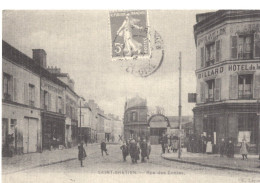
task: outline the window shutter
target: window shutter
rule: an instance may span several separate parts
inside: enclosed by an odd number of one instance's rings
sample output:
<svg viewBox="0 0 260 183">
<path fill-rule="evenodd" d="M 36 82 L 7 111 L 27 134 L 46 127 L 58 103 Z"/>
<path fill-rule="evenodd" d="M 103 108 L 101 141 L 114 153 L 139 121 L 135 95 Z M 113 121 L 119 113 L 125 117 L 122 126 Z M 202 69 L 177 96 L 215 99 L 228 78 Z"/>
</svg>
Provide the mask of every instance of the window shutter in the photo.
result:
<svg viewBox="0 0 260 183">
<path fill-rule="evenodd" d="M 56 105 L 56 112 L 59 113 L 58 108 L 58 96 L 56 96 L 55 107 Z"/>
<path fill-rule="evenodd" d="M 201 65 L 201 67 L 204 67 L 205 59 L 205 55 L 204 50 L 205 50 L 203 46 L 200 51 Z"/>
<path fill-rule="evenodd" d="M 217 40 L 216 43 L 216 62 L 222 61 L 221 60 L 221 40 Z"/>
<path fill-rule="evenodd" d="M 10 79 L 8 85 L 8 92 L 10 95 L 10 100 L 13 101 L 13 77 L 10 77 Z"/>
<path fill-rule="evenodd" d="M 61 109 L 63 115 L 64 113 L 64 101 L 62 97 L 61 99 Z"/>
<path fill-rule="evenodd" d="M 28 96 L 29 92 L 28 94 L 28 87 L 29 87 L 28 83 L 24 83 L 24 104 L 25 104 L 29 105 L 29 101 Z"/>
<path fill-rule="evenodd" d="M 200 100 L 203 104 L 205 101 L 205 84 L 206 83 L 202 82 L 200 84 Z"/>
<path fill-rule="evenodd" d="M 13 78 L 13 99 L 16 103 L 17 101 L 17 78 Z"/>
<path fill-rule="evenodd" d="M 52 109 L 51 96 L 50 92 L 49 94 L 48 92 L 48 110 L 51 111 Z"/>
<path fill-rule="evenodd" d="M 221 78 L 217 78 L 216 80 L 215 78 L 215 84 L 214 99 L 216 101 L 220 101 L 221 97 Z"/>
<path fill-rule="evenodd" d="M 208 92 L 208 88 L 209 88 L 207 83 L 204 83 L 205 87 L 204 86 L 205 92 L 205 103 L 208 99 L 208 95 L 209 97 Z"/>
<path fill-rule="evenodd" d="M 255 33 L 254 38 L 254 57 L 260 57 L 260 33 L 258 32 L 259 33 Z"/>
<path fill-rule="evenodd" d="M 236 74 L 232 74 L 234 75 L 230 75 L 229 95 L 230 100 L 231 99 L 237 99 L 238 97 L 238 75 Z"/>
<path fill-rule="evenodd" d="M 231 39 L 231 57 L 232 59 L 236 59 L 237 57 L 237 36 L 232 36 Z"/>
<path fill-rule="evenodd" d="M 253 98 L 256 99 L 260 99 L 260 74 L 256 74 L 258 75 L 255 75 L 254 80 L 254 94 L 253 92 L 254 96 Z"/>
<path fill-rule="evenodd" d="M 44 102 L 45 99 L 44 98 L 44 91 L 42 90 L 40 90 L 40 98 L 41 108 L 44 109 L 45 100 Z"/>
</svg>

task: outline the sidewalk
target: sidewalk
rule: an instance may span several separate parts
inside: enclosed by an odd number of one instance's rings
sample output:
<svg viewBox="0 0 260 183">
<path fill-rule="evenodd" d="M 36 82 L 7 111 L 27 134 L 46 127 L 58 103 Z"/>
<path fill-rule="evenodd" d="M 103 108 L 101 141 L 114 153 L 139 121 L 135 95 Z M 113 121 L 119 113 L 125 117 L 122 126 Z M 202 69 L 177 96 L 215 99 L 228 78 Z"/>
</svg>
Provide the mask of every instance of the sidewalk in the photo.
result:
<svg viewBox="0 0 260 183">
<path fill-rule="evenodd" d="M 209 167 L 217 168 L 234 170 L 247 172 L 253 172 L 260 173 L 260 168 L 258 168 L 260 164 L 260 161 L 258 160 L 259 156 L 257 155 L 248 155 L 248 160 L 241 160 L 241 155 L 235 155 L 235 157 L 234 158 L 220 157 L 219 154 L 215 154 L 207 155 L 209 154 L 194 153 L 186 152 L 181 154 L 181 159 L 178 159 L 178 153 L 170 153 L 162 154 L 162 158 L 173 161 L 198 165 Z"/>
<path fill-rule="evenodd" d="M 45 150 L 41 153 L 32 153 L 20 155 L 16 155 L 13 157 L 2 157 L 2 174 L 6 174 L 18 172 L 24 170 L 30 169 L 42 166 L 46 166 L 49 165 L 63 162 L 77 159 L 78 157 L 78 150 L 77 146 L 76 146 L 69 149 L 65 149 L 61 150 L 57 149 L 51 151 L 47 150 Z M 86 148 L 85 147 L 87 155 L 93 151 L 93 147 L 98 148 L 95 146 L 100 145 L 97 143 L 93 143 L 95 144 L 88 144 Z"/>
</svg>

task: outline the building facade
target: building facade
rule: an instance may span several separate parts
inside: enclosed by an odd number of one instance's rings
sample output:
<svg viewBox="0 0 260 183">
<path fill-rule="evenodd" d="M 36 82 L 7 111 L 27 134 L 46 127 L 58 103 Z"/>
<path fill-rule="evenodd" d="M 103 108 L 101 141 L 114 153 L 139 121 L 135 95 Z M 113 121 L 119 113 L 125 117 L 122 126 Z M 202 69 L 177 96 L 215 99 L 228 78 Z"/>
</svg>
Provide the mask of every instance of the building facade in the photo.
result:
<svg viewBox="0 0 260 183">
<path fill-rule="evenodd" d="M 143 99 L 137 96 L 137 97 L 131 99 L 127 101 L 126 101 L 125 105 L 124 116 L 124 139 L 135 138 L 135 139 L 140 138 L 146 138 L 149 136 L 149 132 L 147 118 L 147 111 L 148 113 L 147 103 L 146 99 Z"/>
<path fill-rule="evenodd" d="M 260 11 L 234 10 L 222 10 L 220 11 L 196 15 L 197 22 L 194 26 L 194 34 L 196 46 L 196 55 L 197 101 L 196 106 L 193 110 L 194 114 L 194 132 L 198 135 L 203 134 L 207 136 L 211 135 L 216 153 L 221 138 L 232 139 L 235 144 L 236 152 L 238 152 L 240 143 L 242 139 L 246 139 L 250 146 L 249 151 L 253 153 L 260 152 L 260 134 L 259 115 L 257 115 L 257 108 L 260 97 Z"/>
<path fill-rule="evenodd" d="M 33 60 L 16 49 L 4 41 L 2 41 L 2 82 L 3 86 L 2 95 L 2 146 L 3 156 L 10 155 L 10 153 L 19 154 L 23 153 L 42 152 L 41 114 L 40 107 L 40 66 Z"/>
</svg>

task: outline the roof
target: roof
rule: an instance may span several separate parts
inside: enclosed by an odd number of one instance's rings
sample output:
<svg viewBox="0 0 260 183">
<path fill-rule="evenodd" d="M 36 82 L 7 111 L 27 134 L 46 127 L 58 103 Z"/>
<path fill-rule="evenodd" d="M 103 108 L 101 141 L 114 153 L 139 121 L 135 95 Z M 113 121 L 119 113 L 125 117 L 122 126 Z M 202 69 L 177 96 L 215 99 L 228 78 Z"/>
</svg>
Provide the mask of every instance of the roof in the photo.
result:
<svg viewBox="0 0 260 183">
<path fill-rule="evenodd" d="M 66 84 L 61 81 L 53 75 L 48 71 L 42 67 L 34 60 L 18 50 L 3 40 L 2 41 L 2 56 L 9 61 L 13 62 L 21 66 L 22 66 L 38 75 L 42 76 L 51 81 L 61 86 L 66 87 Z"/>
</svg>

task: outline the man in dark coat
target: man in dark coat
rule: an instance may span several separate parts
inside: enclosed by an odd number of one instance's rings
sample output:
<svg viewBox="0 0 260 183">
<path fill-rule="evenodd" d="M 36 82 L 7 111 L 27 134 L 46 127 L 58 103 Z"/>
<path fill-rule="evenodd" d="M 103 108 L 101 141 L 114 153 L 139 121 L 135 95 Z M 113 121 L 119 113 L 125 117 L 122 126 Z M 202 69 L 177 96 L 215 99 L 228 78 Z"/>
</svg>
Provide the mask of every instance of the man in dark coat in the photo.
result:
<svg viewBox="0 0 260 183">
<path fill-rule="evenodd" d="M 107 156 L 108 154 L 105 141 L 103 140 L 101 143 L 101 152 L 103 157 L 103 152 L 105 152 Z"/>
<path fill-rule="evenodd" d="M 227 157 L 232 158 L 234 157 L 234 145 L 231 139 L 230 139 L 227 145 L 227 150 L 226 148 L 227 152 Z"/>
<path fill-rule="evenodd" d="M 126 157 L 127 157 L 129 153 L 128 146 L 124 141 L 123 144 L 120 148 L 122 150 L 123 160 L 126 161 Z"/>
<path fill-rule="evenodd" d="M 226 139 L 222 138 L 220 143 L 219 148 L 220 157 L 223 157 L 225 153 L 226 149 L 226 145 L 225 140 Z"/>
<path fill-rule="evenodd" d="M 83 160 L 85 159 L 86 155 L 86 154 L 85 150 L 83 146 L 83 142 L 81 142 L 78 146 L 78 158 L 80 162 L 82 168 L 83 166 Z"/>
<path fill-rule="evenodd" d="M 147 154 L 148 147 L 147 143 L 145 139 L 143 139 L 140 145 L 141 152 L 141 156 L 142 158 L 141 162 L 145 162 L 145 159 L 143 158 L 148 157 Z"/>
<path fill-rule="evenodd" d="M 130 142 L 129 148 L 129 152 L 131 157 L 132 163 L 137 163 L 137 162 L 139 155 L 138 150 L 139 152 L 137 144 L 133 138 Z"/>
</svg>

